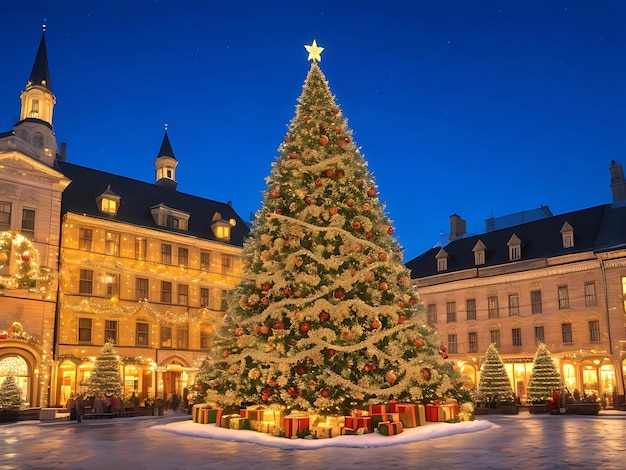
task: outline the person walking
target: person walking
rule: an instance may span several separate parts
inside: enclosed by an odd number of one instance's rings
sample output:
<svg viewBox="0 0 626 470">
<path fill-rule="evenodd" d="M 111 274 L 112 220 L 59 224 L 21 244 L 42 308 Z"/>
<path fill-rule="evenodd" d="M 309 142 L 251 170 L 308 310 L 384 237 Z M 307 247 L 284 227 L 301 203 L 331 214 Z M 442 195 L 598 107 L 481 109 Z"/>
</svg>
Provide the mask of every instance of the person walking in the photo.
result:
<svg viewBox="0 0 626 470">
<path fill-rule="evenodd" d="M 69 398 L 66 403 L 66 408 L 67 410 L 70 414 L 69 420 L 75 420 L 76 418 L 76 404 L 75 397 L 73 393 L 71 393 Z"/>
<path fill-rule="evenodd" d="M 76 397 L 75 402 L 76 418 L 78 423 L 81 423 L 84 415 L 85 409 L 85 405 L 84 400 L 82 394 L 78 393 Z"/>
</svg>

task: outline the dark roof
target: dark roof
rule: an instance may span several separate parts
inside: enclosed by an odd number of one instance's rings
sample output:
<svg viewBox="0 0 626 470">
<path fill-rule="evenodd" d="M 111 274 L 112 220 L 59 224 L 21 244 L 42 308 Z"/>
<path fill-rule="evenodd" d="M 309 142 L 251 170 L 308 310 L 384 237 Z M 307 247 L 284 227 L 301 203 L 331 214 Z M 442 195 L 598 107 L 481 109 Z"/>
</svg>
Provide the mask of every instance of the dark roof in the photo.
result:
<svg viewBox="0 0 626 470">
<path fill-rule="evenodd" d="M 34 85 L 39 86 L 43 86 L 52 92 L 52 88 L 49 71 L 45 38 L 45 31 L 42 35 L 40 43 L 30 76 L 30 81 Z"/>
<path fill-rule="evenodd" d="M 163 156 L 167 156 L 176 159 L 173 152 L 168 135 L 166 130 L 164 136 L 163 141 L 157 157 Z"/>
<path fill-rule="evenodd" d="M 617 207 L 609 204 L 594 207 L 542 219 L 502 229 L 452 241 L 442 248 L 448 253 L 448 264 L 446 273 L 476 268 L 473 249 L 479 239 L 486 245 L 486 261 L 482 268 L 516 262 L 509 259 L 509 248 L 507 244 L 514 234 L 521 240 L 521 260 L 532 260 L 588 251 L 599 252 L 619 246 L 626 247 L 626 207 Z M 407 268 L 411 270 L 411 277 L 415 279 L 438 274 L 435 256 L 442 247 L 434 247 L 406 263 Z M 574 246 L 570 248 L 563 248 L 561 229 L 566 221 L 572 226 L 574 234 Z"/>
<path fill-rule="evenodd" d="M 72 180 L 62 195 L 62 214 L 71 213 L 82 214 L 105 220 L 111 220 L 153 229 L 181 234 L 224 243 L 215 237 L 211 229 L 212 218 L 217 211 L 221 214 L 221 219 L 237 221 L 232 229 L 230 242 L 224 242 L 236 246 L 242 246 L 245 238 L 249 232 L 249 228 L 244 221 L 229 204 L 215 201 L 179 192 L 174 189 L 140 181 L 80 166 L 64 161 L 57 160 L 54 167 Z M 150 208 L 160 204 L 190 214 L 188 230 L 183 230 L 157 225 L 152 217 Z M 96 197 L 104 193 L 108 188 L 122 199 L 116 215 L 108 215 L 99 211 L 96 204 Z"/>
</svg>

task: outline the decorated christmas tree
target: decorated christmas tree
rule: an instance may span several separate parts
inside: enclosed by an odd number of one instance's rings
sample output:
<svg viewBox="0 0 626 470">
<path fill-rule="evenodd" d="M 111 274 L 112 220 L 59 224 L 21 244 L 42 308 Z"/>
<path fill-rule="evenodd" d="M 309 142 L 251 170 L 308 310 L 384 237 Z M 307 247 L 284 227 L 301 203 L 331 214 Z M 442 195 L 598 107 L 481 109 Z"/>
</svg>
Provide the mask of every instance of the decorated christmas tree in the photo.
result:
<svg viewBox="0 0 626 470">
<path fill-rule="evenodd" d="M 533 369 L 531 373 L 528 386 L 527 401 L 530 403 L 541 403 L 551 399 L 553 391 L 560 391 L 562 387 L 561 377 L 551 357 L 550 353 L 544 344 L 540 343 L 538 346 L 533 363 Z"/>
<path fill-rule="evenodd" d="M 16 383 L 15 378 L 12 374 L 8 374 L 4 379 L 0 387 L 0 411 L 18 410 L 22 403 L 20 390 Z"/>
<path fill-rule="evenodd" d="M 481 374 L 475 398 L 478 403 L 482 403 L 488 405 L 506 402 L 513 402 L 514 395 L 507 372 L 496 348 L 495 343 L 491 343 L 486 352 L 485 361 L 481 368 Z"/>
<path fill-rule="evenodd" d="M 120 396 L 122 392 L 122 385 L 119 367 L 119 360 L 113 349 L 113 344 L 110 342 L 106 342 L 100 351 L 99 355 L 96 359 L 93 370 L 86 385 L 86 392 L 88 396 L 96 396 L 103 392 L 106 396 L 114 394 Z"/>
<path fill-rule="evenodd" d="M 296 110 L 267 181 L 267 188 L 250 237 L 244 245 L 242 280 L 235 289 L 221 328 L 215 337 L 213 352 L 201 368 L 195 383 L 198 401 L 214 402 L 226 407 L 236 407 L 243 403 L 273 405 L 287 409 L 314 410 L 323 414 L 342 413 L 374 403 L 386 402 L 391 397 L 421 403 L 451 393 L 456 375 L 434 330 L 428 327 L 408 272 L 402 262 L 402 250 L 394 236 L 392 223 L 386 214 L 374 180 L 319 66 L 321 49 L 315 42 L 306 48 L 312 61 Z"/>
</svg>

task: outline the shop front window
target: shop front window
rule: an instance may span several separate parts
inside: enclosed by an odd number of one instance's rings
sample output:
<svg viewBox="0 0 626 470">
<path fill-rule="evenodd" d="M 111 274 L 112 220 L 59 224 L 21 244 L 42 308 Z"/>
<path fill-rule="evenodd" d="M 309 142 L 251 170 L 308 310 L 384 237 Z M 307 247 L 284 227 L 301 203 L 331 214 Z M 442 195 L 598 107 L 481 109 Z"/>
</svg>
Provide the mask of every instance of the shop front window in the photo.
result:
<svg viewBox="0 0 626 470">
<path fill-rule="evenodd" d="M 563 380 L 564 384 L 571 394 L 577 388 L 576 377 L 576 371 L 573 364 L 564 363 L 563 366 Z"/>
<path fill-rule="evenodd" d="M 0 360 L 0 384 L 4 382 L 5 377 L 10 374 L 14 376 L 17 386 L 21 392 L 21 397 L 25 406 L 30 406 L 28 393 L 30 385 L 29 369 L 25 360 L 19 356 L 8 356 Z"/>
</svg>

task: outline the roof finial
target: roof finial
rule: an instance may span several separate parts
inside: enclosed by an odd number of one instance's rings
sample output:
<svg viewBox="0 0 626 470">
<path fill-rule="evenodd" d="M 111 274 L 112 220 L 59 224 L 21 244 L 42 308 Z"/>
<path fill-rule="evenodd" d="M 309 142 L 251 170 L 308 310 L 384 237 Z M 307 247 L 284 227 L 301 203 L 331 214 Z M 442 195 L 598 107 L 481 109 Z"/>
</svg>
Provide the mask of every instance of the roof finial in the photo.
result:
<svg viewBox="0 0 626 470">
<path fill-rule="evenodd" d="M 315 39 L 314 39 L 311 45 L 306 45 L 304 46 L 306 50 L 309 54 L 308 56 L 308 60 L 312 60 L 314 62 L 321 62 L 321 54 L 324 49 L 323 47 L 319 47 L 317 44 Z"/>
<path fill-rule="evenodd" d="M 164 123 L 164 128 L 166 133 L 168 130 L 168 123 Z"/>
<path fill-rule="evenodd" d="M 42 32 L 45 33 L 46 31 L 47 24 L 45 23 L 47 23 L 47 19 L 45 17 L 43 20 L 42 28 Z"/>
</svg>

